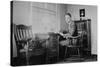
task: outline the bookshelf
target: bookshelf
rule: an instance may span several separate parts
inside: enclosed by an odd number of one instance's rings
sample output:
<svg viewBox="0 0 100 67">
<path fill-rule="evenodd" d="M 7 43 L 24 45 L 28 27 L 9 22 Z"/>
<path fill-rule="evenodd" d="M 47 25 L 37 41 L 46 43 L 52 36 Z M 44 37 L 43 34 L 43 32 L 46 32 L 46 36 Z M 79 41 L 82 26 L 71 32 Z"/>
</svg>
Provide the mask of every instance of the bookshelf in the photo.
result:
<svg viewBox="0 0 100 67">
<path fill-rule="evenodd" d="M 90 53 L 91 55 L 91 19 L 86 19 L 84 20 L 76 20 L 74 21 L 77 27 L 78 34 L 82 34 L 82 40 L 83 50 Z"/>
</svg>

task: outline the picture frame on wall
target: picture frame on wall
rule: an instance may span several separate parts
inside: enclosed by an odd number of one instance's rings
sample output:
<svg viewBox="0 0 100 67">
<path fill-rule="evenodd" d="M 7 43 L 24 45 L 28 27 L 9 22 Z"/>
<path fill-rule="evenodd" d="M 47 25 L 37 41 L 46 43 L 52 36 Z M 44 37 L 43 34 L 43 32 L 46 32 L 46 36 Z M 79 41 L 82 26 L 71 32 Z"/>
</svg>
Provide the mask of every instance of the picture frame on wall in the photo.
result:
<svg viewBox="0 0 100 67">
<path fill-rule="evenodd" d="M 80 9 L 80 17 L 85 17 L 85 9 Z"/>
</svg>

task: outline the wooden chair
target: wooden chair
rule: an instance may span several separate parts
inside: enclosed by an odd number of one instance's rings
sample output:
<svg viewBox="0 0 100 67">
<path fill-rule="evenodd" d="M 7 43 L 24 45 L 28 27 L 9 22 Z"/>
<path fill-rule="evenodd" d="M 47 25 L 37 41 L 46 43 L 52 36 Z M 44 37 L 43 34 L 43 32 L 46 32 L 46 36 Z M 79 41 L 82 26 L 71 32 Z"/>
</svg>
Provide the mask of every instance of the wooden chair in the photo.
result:
<svg viewBox="0 0 100 67">
<path fill-rule="evenodd" d="M 56 59 L 56 63 L 59 59 L 59 36 L 55 35 L 57 34 L 51 33 L 49 34 L 50 36 L 48 40 L 48 42 L 46 48 L 47 48 L 46 53 L 46 63 L 53 63 L 54 60 L 54 63 Z"/>
<path fill-rule="evenodd" d="M 69 57 L 75 56 L 80 57 L 81 56 L 80 52 L 81 54 L 80 50 L 82 47 L 82 41 L 81 37 L 79 37 L 73 38 L 75 37 L 71 38 L 72 37 L 68 38 L 69 42 L 69 45 L 66 45 L 65 53 L 65 57 L 64 55 L 65 59 L 67 54 Z M 69 49 L 70 49 L 70 50 L 69 51 Z"/>
<path fill-rule="evenodd" d="M 20 58 L 25 57 L 26 58 L 26 62 L 28 62 L 25 64 L 29 65 L 30 64 L 34 64 L 35 60 L 34 62 L 30 62 L 30 60 L 33 61 L 34 59 L 31 60 L 31 57 L 40 56 L 38 55 L 43 55 L 45 52 L 45 47 L 42 47 L 42 43 L 44 42 L 41 42 L 41 40 L 35 37 L 36 38 L 33 38 L 32 29 L 32 27 L 31 26 L 21 25 L 15 25 L 14 29 L 16 30 L 14 30 L 16 45 L 17 45 L 17 49 L 18 57 L 22 57 Z"/>
<path fill-rule="evenodd" d="M 83 55 L 82 52 L 83 50 L 88 49 L 91 53 L 91 32 L 90 27 L 91 19 L 88 19 L 84 20 L 76 20 L 75 22 L 77 29 L 78 35 L 82 35 L 79 37 L 75 36 L 77 37 L 68 38 L 69 42 L 69 46 L 68 44 L 67 47 L 72 48 L 77 48 L 77 53 L 79 57 Z M 65 52 L 65 58 L 67 53 L 67 48 Z M 72 41 L 77 41 L 77 43 L 75 43 Z M 81 50 L 80 51 L 80 49 L 81 49 Z M 73 50 L 73 52 L 74 52 L 74 51 Z"/>
<path fill-rule="evenodd" d="M 13 27 L 15 39 L 17 48 L 17 55 L 20 59 L 21 58 L 25 57 L 26 59 L 26 63 L 28 66 L 29 62 L 29 51 L 32 49 L 29 49 L 30 44 L 32 41 L 32 35 L 33 37 L 32 32 L 32 27 L 30 26 L 26 26 L 21 24 L 19 25 L 15 25 L 14 23 Z"/>
<path fill-rule="evenodd" d="M 70 56 L 68 55 L 72 56 L 76 56 L 81 57 L 81 52 L 82 54 L 81 50 L 83 46 L 83 38 L 84 34 L 83 33 L 84 29 L 83 31 L 84 25 L 81 25 L 85 23 L 79 23 L 81 24 L 76 24 L 76 26 L 82 26 L 82 28 L 76 28 L 78 29 L 82 29 L 80 30 L 81 31 L 77 30 L 77 36 L 73 36 L 68 38 L 69 43 L 70 44 L 66 45 L 65 56 L 64 56 L 66 59 L 66 55 Z M 72 50 L 68 50 L 68 48 L 70 49 Z"/>
</svg>

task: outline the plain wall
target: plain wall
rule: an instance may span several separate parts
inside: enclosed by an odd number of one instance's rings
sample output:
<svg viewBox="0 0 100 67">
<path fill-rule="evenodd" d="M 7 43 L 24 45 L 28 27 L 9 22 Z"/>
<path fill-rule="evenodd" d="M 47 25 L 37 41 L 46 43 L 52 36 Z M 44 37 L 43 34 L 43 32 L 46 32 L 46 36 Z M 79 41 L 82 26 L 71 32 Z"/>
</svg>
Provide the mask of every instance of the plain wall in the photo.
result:
<svg viewBox="0 0 100 67">
<path fill-rule="evenodd" d="M 31 23 L 30 19 L 32 18 L 30 18 L 31 12 L 31 6 L 30 8 L 31 4 L 30 6 L 31 2 L 19 1 L 13 1 L 13 23 L 17 24 L 21 24 L 30 25 Z"/>
<path fill-rule="evenodd" d="M 91 42 L 92 54 L 97 54 L 97 6 L 93 6 L 83 5 L 73 5 L 70 4 L 66 5 L 67 12 L 71 13 L 73 21 L 74 20 L 80 20 L 80 14 L 79 16 L 80 12 L 79 14 L 79 9 L 85 9 L 85 19 L 91 19 Z"/>
<path fill-rule="evenodd" d="M 37 2 L 33 2 L 32 5 L 32 11 L 31 9 L 32 13 L 31 11 L 32 15 L 32 19 L 33 33 L 44 33 L 53 32 L 57 32 L 59 29 L 59 23 L 57 21 L 57 4 L 49 3 L 44 3 L 40 2 L 42 3 Z"/>
</svg>

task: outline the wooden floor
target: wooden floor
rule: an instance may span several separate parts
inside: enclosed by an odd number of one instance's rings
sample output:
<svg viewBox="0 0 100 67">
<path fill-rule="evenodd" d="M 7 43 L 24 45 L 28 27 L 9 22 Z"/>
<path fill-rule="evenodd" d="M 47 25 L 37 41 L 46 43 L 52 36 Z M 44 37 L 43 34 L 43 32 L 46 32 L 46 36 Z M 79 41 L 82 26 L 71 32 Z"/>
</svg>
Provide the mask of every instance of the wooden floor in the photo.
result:
<svg viewBox="0 0 100 67">
<path fill-rule="evenodd" d="M 59 63 L 64 63 L 62 62 L 67 63 L 80 62 L 86 62 L 97 61 L 97 56 L 96 55 L 92 55 L 93 56 L 80 57 L 82 58 L 77 57 L 73 57 L 67 58 L 62 61 L 58 62 Z"/>
<path fill-rule="evenodd" d="M 67 63 L 80 62 L 84 62 L 97 61 L 97 55 L 90 55 L 92 56 L 79 57 L 73 57 L 75 56 L 63 59 L 58 60 L 60 61 L 54 62 L 53 63 L 53 64 L 56 63 Z M 45 57 L 46 56 L 34 56 L 36 57 L 31 57 L 30 60 L 30 64 L 28 65 L 39 65 L 46 64 Z M 11 64 L 13 66 L 26 66 L 26 60 L 24 59 L 17 58 L 13 58 Z M 50 63 L 51 65 L 52 63 L 52 62 Z M 55 61 L 55 60 L 54 59 L 54 61 Z"/>
</svg>

